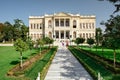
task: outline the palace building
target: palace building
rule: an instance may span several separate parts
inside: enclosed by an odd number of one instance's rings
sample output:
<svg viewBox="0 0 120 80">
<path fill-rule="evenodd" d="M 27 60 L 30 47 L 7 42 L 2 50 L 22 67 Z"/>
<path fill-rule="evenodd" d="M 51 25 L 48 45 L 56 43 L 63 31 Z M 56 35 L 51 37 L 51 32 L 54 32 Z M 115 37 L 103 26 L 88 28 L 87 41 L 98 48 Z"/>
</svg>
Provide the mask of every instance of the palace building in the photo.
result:
<svg viewBox="0 0 120 80">
<path fill-rule="evenodd" d="M 45 16 L 29 16 L 29 34 L 32 39 L 33 40 L 35 41 L 40 38 L 44 37 L 48 37 L 52 38 L 57 41 L 66 40 L 74 40 L 78 37 L 81 37 L 86 39 L 89 38 L 93 38 L 95 37 L 96 21 L 96 16 L 94 15 L 89 15 L 91 16 L 86 15 L 84 16 L 79 14 L 75 14 L 60 12 L 61 13 L 56 13 L 48 15 L 48 14 L 43 15 Z"/>
</svg>

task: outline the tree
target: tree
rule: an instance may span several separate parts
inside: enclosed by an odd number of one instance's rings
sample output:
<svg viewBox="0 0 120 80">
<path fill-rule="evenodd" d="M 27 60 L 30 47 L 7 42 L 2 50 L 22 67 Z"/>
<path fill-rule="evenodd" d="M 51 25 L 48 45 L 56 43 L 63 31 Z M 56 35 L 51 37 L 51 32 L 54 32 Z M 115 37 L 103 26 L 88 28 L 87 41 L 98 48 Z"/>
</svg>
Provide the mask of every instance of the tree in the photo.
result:
<svg viewBox="0 0 120 80">
<path fill-rule="evenodd" d="M 96 28 L 96 37 L 95 35 L 96 43 L 96 50 L 97 52 L 97 48 L 102 42 L 102 36 L 103 38 L 102 33 L 102 29 L 100 28 Z"/>
<path fill-rule="evenodd" d="M 29 28 L 24 25 L 22 25 L 21 28 L 21 37 L 23 41 L 26 41 L 28 36 L 28 32 L 29 30 L 27 29 Z"/>
<path fill-rule="evenodd" d="M 0 23 L 0 42 L 4 41 L 3 40 L 3 36 L 4 38 L 3 32 L 4 24 L 2 23 Z"/>
<path fill-rule="evenodd" d="M 108 48 L 114 49 L 113 50 L 113 54 L 114 58 L 113 65 L 115 69 L 116 66 L 116 49 L 120 48 L 119 47 L 120 42 L 120 38 L 113 39 L 115 38 L 111 37 L 108 37 L 107 40 L 106 45 L 107 43 Z"/>
<path fill-rule="evenodd" d="M 52 39 L 51 38 L 49 43 L 52 44 L 53 44 L 54 40 Z"/>
<path fill-rule="evenodd" d="M 37 45 L 39 45 L 40 51 L 40 56 L 41 54 L 41 49 L 44 44 L 45 43 L 43 39 L 38 39 L 37 41 Z"/>
<path fill-rule="evenodd" d="M 50 49 L 50 45 L 53 41 L 48 37 L 46 37 L 42 39 L 45 41 L 45 44 L 48 44 Z"/>
<path fill-rule="evenodd" d="M 120 44 L 120 26 L 119 28 L 120 24 L 120 17 L 118 14 L 117 16 L 113 17 L 115 16 L 110 16 L 112 17 L 108 20 L 106 21 L 108 22 L 105 22 L 106 29 L 105 32 L 105 36 L 107 40 L 106 44 L 107 43 L 106 45 L 109 46 L 107 47 L 113 49 L 113 55 L 114 53 L 113 57 L 114 55 L 114 67 L 116 67 L 116 63 L 115 65 L 116 59 L 116 49 L 118 49 Z"/>
<path fill-rule="evenodd" d="M 33 42 L 31 38 L 29 36 L 26 41 L 27 45 L 28 45 L 30 50 L 34 49 L 33 48 L 34 43 Z"/>
<path fill-rule="evenodd" d="M 20 38 L 16 40 L 14 44 L 14 46 L 17 52 L 18 50 L 20 53 L 20 68 L 23 68 L 22 61 L 22 53 L 28 49 L 28 45 L 21 39 Z"/>
<path fill-rule="evenodd" d="M 80 38 L 76 38 L 75 42 L 77 45 L 77 47 L 80 43 Z"/>
<path fill-rule="evenodd" d="M 12 41 L 13 37 L 14 37 L 13 34 L 13 28 L 12 24 L 10 24 L 7 20 L 4 24 L 3 33 L 4 37 L 2 38 L 6 41 Z"/>
<path fill-rule="evenodd" d="M 90 38 L 89 39 L 88 37 L 87 42 L 90 46 L 90 51 L 91 49 L 91 47 L 94 43 L 94 39 Z"/>
</svg>

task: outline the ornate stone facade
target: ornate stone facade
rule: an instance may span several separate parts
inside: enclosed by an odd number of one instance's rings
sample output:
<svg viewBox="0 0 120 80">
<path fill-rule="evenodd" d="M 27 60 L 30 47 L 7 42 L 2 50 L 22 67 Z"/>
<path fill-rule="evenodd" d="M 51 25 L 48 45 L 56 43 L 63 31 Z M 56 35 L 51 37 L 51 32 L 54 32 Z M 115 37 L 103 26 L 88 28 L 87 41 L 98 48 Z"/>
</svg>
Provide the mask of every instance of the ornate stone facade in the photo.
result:
<svg viewBox="0 0 120 80">
<path fill-rule="evenodd" d="M 73 40 L 77 38 L 78 37 L 82 37 L 86 39 L 92 37 L 90 38 L 94 38 L 95 36 L 96 20 L 96 16 L 93 15 L 89 16 L 83 16 L 79 14 L 73 14 L 61 12 L 59 13 L 55 13 L 51 15 L 46 14 L 43 16 L 29 16 L 29 34 L 34 41 L 40 38 L 44 37 L 48 37 L 52 38 L 57 41 L 66 40 Z"/>
</svg>

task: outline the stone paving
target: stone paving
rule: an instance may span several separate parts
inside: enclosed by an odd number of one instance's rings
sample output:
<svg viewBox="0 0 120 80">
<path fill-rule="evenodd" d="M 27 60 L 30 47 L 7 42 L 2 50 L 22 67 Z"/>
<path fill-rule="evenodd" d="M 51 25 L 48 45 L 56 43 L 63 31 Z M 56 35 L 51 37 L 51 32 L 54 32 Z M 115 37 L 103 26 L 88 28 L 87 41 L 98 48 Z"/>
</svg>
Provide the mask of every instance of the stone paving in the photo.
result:
<svg viewBox="0 0 120 80">
<path fill-rule="evenodd" d="M 58 50 L 53 60 L 51 65 L 45 78 L 45 80 L 93 80 L 92 78 L 88 73 L 83 67 L 72 54 L 66 47 L 59 46 Z"/>
</svg>

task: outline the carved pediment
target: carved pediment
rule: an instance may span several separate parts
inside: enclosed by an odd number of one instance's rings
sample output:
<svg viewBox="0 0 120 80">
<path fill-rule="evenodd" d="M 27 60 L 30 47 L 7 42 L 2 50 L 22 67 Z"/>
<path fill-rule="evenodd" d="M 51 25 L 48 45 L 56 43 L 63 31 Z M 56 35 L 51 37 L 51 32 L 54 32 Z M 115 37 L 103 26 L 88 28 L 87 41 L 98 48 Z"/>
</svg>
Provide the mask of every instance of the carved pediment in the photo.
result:
<svg viewBox="0 0 120 80">
<path fill-rule="evenodd" d="M 53 16 L 72 16 L 70 14 L 62 12 L 58 13 L 57 13 Z"/>
</svg>

